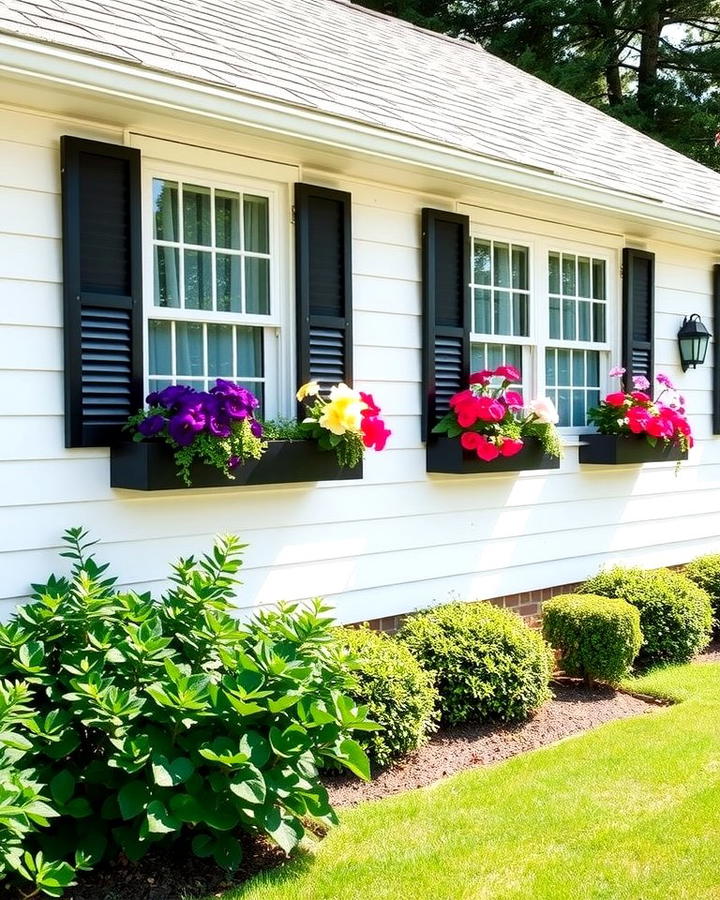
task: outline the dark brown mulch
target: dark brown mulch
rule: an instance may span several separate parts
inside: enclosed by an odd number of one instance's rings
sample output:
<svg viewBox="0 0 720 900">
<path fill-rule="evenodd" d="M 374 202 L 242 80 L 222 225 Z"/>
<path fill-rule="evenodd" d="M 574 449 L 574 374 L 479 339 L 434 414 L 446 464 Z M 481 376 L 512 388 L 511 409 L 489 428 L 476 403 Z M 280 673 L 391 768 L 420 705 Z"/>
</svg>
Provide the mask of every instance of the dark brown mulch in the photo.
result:
<svg viewBox="0 0 720 900">
<path fill-rule="evenodd" d="M 697 659 L 698 662 L 720 662 L 720 638 L 715 638 L 713 641 Z"/>
<path fill-rule="evenodd" d="M 133 863 L 123 858 L 92 872 L 79 874 L 77 886 L 68 890 L 64 900 L 190 900 L 223 895 L 225 891 L 245 881 L 256 873 L 276 866 L 286 860 L 285 854 L 278 848 L 268 843 L 243 837 L 245 855 L 239 869 L 231 874 L 219 869 L 212 859 L 195 858 L 186 842 L 180 840 L 169 850 L 151 852 L 138 863 Z"/>
<path fill-rule="evenodd" d="M 559 740 L 616 719 L 639 715 L 657 708 L 657 704 L 601 686 L 590 689 L 577 684 L 553 684 L 554 699 L 548 703 L 529 721 L 515 725 L 500 726 L 482 725 L 468 725 L 445 729 L 434 736 L 428 744 L 411 756 L 373 775 L 373 780 L 367 784 L 350 775 L 333 775 L 326 779 L 332 805 L 337 807 L 353 805 L 365 800 L 376 799 L 431 784 L 442 778 L 471 767 L 491 764 Z"/>
</svg>

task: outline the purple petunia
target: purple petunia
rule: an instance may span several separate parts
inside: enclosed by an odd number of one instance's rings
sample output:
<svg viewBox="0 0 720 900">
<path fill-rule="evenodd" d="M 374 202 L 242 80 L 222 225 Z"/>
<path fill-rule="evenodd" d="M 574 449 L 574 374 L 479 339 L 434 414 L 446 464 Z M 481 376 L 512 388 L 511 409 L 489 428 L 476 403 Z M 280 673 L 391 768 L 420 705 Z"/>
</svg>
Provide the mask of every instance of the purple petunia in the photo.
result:
<svg viewBox="0 0 720 900">
<path fill-rule="evenodd" d="M 162 415 L 156 414 L 141 421 L 137 426 L 139 433 L 146 437 L 150 437 L 159 433 L 165 425 L 165 419 Z"/>
</svg>

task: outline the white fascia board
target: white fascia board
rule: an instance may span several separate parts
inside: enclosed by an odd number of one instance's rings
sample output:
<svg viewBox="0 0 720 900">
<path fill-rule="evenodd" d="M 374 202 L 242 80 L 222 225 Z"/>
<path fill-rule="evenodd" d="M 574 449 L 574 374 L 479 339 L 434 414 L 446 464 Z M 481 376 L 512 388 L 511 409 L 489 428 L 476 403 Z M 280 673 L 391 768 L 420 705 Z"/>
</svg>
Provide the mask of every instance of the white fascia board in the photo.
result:
<svg viewBox="0 0 720 900">
<path fill-rule="evenodd" d="M 259 129 L 274 137 L 282 136 L 344 151 L 361 152 L 376 159 L 423 167 L 437 174 L 521 190 L 546 199 L 571 201 L 612 213 L 620 213 L 652 223 L 669 225 L 709 236 L 720 236 L 720 217 L 698 211 L 683 209 L 630 193 L 608 189 L 564 177 L 546 169 L 512 163 L 343 118 L 168 74 L 134 65 L 6 34 L 0 34 L 0 71 L 32 82 L 62 85 L 95 94 L 106 95 L 166 111 L 181 112 L 196 118 Z"/>
</svg>

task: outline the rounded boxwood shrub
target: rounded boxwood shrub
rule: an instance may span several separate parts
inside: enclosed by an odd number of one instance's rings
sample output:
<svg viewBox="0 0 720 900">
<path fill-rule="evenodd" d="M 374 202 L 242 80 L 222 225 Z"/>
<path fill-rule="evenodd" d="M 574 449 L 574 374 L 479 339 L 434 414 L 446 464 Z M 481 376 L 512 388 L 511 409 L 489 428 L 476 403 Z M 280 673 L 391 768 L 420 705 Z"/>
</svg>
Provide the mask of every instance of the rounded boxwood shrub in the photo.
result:
<svg viewBox="0 0 720 900">
<path fill-rule="evenodd" d="M 367 708 L 368 718 L 383 727 L 381 731 L 365 734 L 358 738 L 373 763 L 381 767 L 394 759 L 416 750 L 436 728 L 438 694 L 431 674 L 424 670 L 405 645 L 387 636 L 364 628 L 338 628 L 338 637 L 355 660 L 354 669 L 357 685 L 347 690 L 357 704 Z"/>
<path fill-rule="evenodd" d="M 440 696 L 440 709 L 443 722 L 449 724 L 495 720 L 508 722 L 522 720 L 535 711 L 550 697 L 548 684 L 552 669 L 552 653 L 540 634 L 532 629 L 516 613 L 484 603 L 452 603 L 410 616 L 397 635 L 426 670 L 434 673 Z"/>
<path fill-rule="evenodd" d="M 712 630 L 712 609 L 709 596 L 683 574 L 665 569 L 648 571 L 636 568 L 617 567 L 590 578 L 581 587 L 581 592 L 624 599 L 639 609 L 643 640 L 639 658 L 646 664 L 686 662 L 706 646 L 710 639 Z"/>
<path fill-rule="evenodd" d="M 683 568 L 683 574 L 708 594 L 713 605 L 716 629 L 720 624 L 720 554 L 710 554 L 696 558 Z"/>
<path fill-rule="evenodd" d="M 589 684 L 596 680 L 616 684 L 629 673 L 630 668 L 639 651 L 642 641 L 639 610 L 624 600 L 591 594 L 568 594 L 553 597 L 543 605 L 542 629 L 544 637 L 560 654 L 560 664 L 568 675 L 584 677 Z"/>
</svg>

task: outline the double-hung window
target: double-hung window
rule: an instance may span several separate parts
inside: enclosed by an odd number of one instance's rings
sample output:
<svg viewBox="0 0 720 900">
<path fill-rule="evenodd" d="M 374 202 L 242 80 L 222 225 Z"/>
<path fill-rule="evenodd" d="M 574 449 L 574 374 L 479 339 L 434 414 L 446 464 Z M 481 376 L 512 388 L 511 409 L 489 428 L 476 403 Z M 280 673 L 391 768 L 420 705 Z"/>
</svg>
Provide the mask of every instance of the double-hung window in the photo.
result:
<svg viewBox="0 0 720 900">
<path fill-rule="evenodd" d="M 188 174 L 187 178 L 151 173 L 149 180 L 151 208 L 150 246 L 145 249 L 152 254 L 152 279 L 146 279 L 145 304 L 147 326 L 146 379 L 148 390 L 156 390 L 173 383 L 189 384 L 200 390 L 207 390 L 217 378 L 226 378 L 242 384 L 257 395 L 264 415 L 276 414 L 277 378 L 276 341 L 279 319 L 275 266 L 278 249 L 274 244 L 272 194 L 225 180 L 217 181 Z"/>
</svg>

